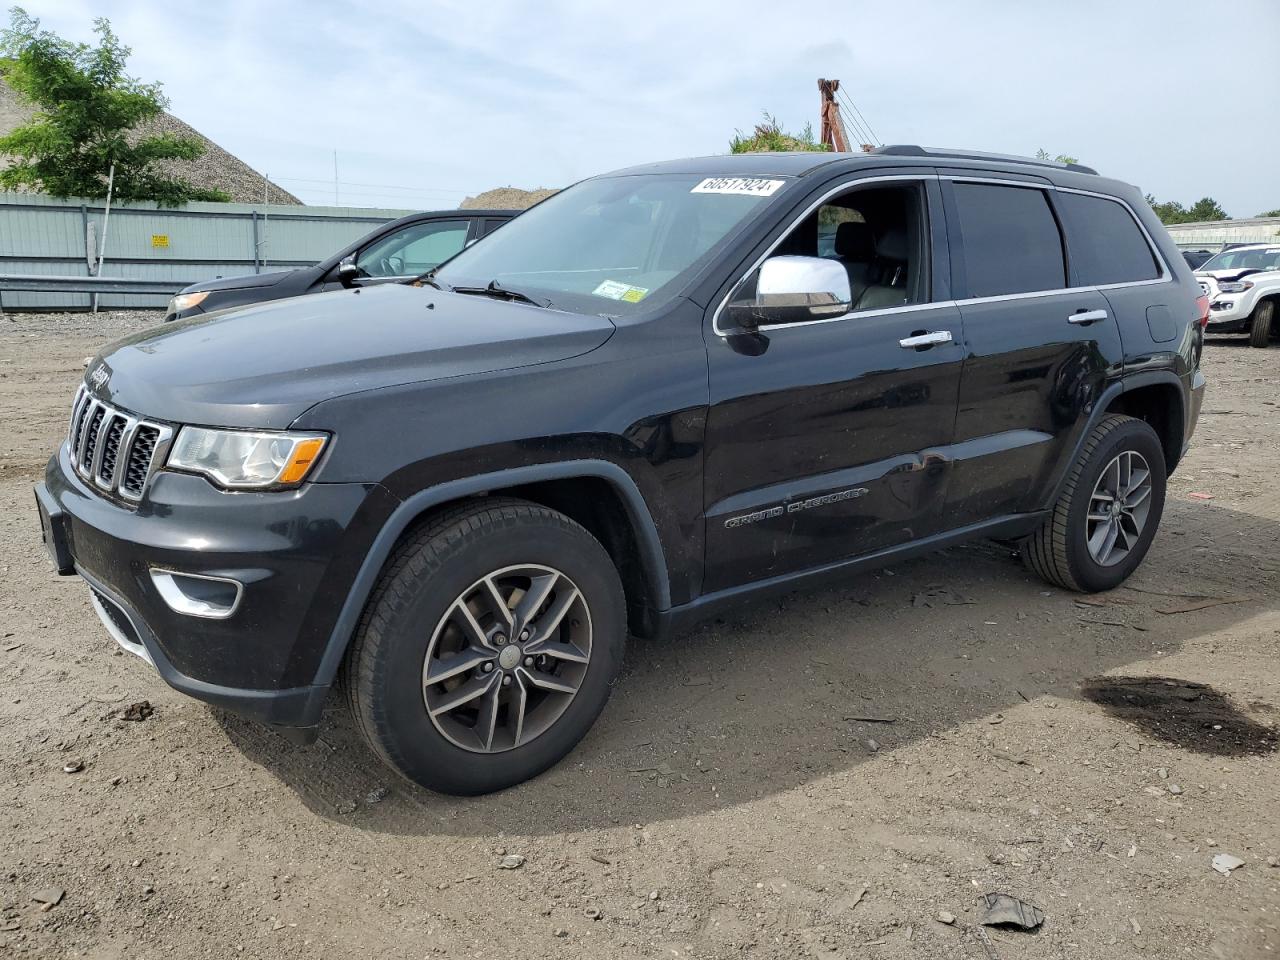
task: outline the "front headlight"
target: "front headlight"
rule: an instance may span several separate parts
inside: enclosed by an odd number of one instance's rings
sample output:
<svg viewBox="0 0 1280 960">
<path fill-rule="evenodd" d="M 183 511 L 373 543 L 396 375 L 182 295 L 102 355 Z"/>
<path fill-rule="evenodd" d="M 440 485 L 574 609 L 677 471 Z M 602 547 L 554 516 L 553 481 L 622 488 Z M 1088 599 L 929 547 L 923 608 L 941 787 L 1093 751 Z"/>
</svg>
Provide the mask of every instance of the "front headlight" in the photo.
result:
<svg viewBox="0 0 1280 960">
<path fill-rule="evenodd" d="M 1244 293 L 1255 285 L 1249 281 L 1238 281 L 1236 282 L 1224 282 L 1219 284 L 1219 291 L 1225 293 Z"/>
<path fill-rule="evenodd" d="M 190 293 L 179 294 L 172 298 L 169 305 L 169 311 L 176 313 L 181 312 L 197 306 L 205 300 L 209 295 L 209 291 L 198 291 Z"/>
<path fill-rule="evenodd" d="M 290 432 L 257 432 L 222 430 L 183 426 L 171 448 L 167 463 L 169 469 L 202 474 L 227 489 L 254 489 L 297 485 L 303 480 L 317 461 L 328 439 L 325 434 Z"/>
</svg>

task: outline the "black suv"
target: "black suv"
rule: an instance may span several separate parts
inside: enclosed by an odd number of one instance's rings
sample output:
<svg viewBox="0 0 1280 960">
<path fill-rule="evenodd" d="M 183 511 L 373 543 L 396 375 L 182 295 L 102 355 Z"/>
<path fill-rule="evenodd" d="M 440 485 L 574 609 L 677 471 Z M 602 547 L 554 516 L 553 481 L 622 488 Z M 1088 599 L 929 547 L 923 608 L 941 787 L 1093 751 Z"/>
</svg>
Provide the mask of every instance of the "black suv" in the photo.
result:
<svg viewBox="0 0 1280 960">
<path fill-rule="evenodd" d="M 171 299 L 163 319 L 167 322 L 261 302 L 361 286 L 398 282 L 422 275 L 515 216 L 519 210 L 448 210 L 414 213 L 386 223 L 317 264 L 290 270 L 219 278 L 189 285 Z"/>
<path fill-rule="evenodd" d="M 1096 592 L 1121 584 L 1147 553 L 1163 510 L 1167 477 L 1185 453 L 1205 388 L 1199 365 L 1206 306 L 1190 270 L 1138 190 L 1078 166 L 890 146 L 869 154 L 746 154 L 652 164 L 584 181 L 551 198 L 417 282 L 345 290 L 156 329 L 113 344 L 88 365 L 66 437 L 35 493 L 58 572 L 82 575 L 108 631 L 179 690 L 277 726 L 300 740 L 312 736 L 331 686 L 339 685 L 372 748 L 411 781 L 452 793 L 490 792 L 534 776 L 568 753 L 604 707 L 628 638 L 679 629 L 728 605 L 978 537 L 1017 538 L 1031 568 L 1061 588 Z"/>
</svg>

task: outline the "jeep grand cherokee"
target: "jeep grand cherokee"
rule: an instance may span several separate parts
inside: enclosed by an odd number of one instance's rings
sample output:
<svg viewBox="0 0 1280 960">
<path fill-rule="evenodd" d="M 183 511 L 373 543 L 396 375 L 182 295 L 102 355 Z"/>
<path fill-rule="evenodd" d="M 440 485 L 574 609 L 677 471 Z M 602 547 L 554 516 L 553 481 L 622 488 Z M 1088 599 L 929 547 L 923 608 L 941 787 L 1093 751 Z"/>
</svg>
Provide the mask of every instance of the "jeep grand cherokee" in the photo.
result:
<svg viewBox="0 0 1280 960">
<path fill-rule="evenodd" d="M 522 782 L 566 756 L 603 709 L 629 637 L 676 630 L 729 605 L 977 537 L 1020 538 L 1025 562 L 1052 584 L 1081 592 L 1115 588 L 1140 564 L 1158 530 L 1166 486 L 1194 430 L 1205 384 L 1199 365 L 1207 306 L 1191 272 L 1138 190 L 1078 166 L 891 146 L 869 154 L 748 154 L 660 163 L 589 179 L 551 198 L 417 282 L 343 290 L 170 324 L 112 344 L 89 364 L 63 441 L 35 493 L 57 571 L 82 576 L 108 632 L 179 690 L 276 726 L 303 741 L 312 735 L 336 680 L 372 749 L 409 780 L 443 791 L 478 794 Z"/>
</svg>

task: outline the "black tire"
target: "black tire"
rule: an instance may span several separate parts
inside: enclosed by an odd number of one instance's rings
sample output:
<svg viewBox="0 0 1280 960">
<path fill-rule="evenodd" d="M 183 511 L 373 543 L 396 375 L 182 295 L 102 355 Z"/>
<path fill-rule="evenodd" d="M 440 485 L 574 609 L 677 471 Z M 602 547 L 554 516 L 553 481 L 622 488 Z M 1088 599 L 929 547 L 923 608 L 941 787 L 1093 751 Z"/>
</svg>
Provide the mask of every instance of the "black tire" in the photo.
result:
<svg viewBox="0 0 1280 960">
<path fill-rule="evenodd" d="M 1108 414 L 1093 428 L 1076 463 L 1072 465 L 1064 490 L 1041 526 L 1022 542 L 1022 556 L 1027 566 L 1049 583 L 1067 589 L 1083 592 L 1105 591 L 1119 586 L 1141 562 L 1150 546 L 1162 515 L 1166 490 L 1166 470 L 1163 451 L 1157 434 L 1147 423 L 1127 416 Z M 1126 451 L 1134 451 L 1142 456 L 1150 467 L 1151 500 L 1145 523 L 1136 542 L 1123 559 L 1106 567 L 1091 556 L 1087 540 L 1087 518 L 1091 497 L 1102 473 L 1115 457 Z"/>
<path fill-rule="evenodd" d="M 408 780 L 433 790 L 456 795 L 474 795 L 500 790 L 538 775 L 566 756 L 591 727 L 605 705 L 622 662 L 626 636 L 626 608 L 620 579 L 608 553 L 584 528 L 560 513 L 519 499 L 494 498 L 447 510 L 411 534 L 395 553 L 371 597 L 344 664 L 346 694 L 355 722 L 376 754 Z M 523 564 L 549 565 L 571 579 L 587 606 L 591 633 L 590 659 L 573 698 L 549 727 L 531 740 L 500 752 L 476 752 L 459 747 L 441 732 L 428 714 L 424 698 L 423 668 L 435 627 L 469 587 L 497 570 Z"/>
<path fill-rule="evenodd" d="M 1273 327 L 1274 311 L 1274 300 L 1264 300 L 1256 305 L 1252 315 L 1252 319 L 1250 331 L 1250 346 L 1257 348 L 1265 348 L 1269 346 Z"/>
</svg>

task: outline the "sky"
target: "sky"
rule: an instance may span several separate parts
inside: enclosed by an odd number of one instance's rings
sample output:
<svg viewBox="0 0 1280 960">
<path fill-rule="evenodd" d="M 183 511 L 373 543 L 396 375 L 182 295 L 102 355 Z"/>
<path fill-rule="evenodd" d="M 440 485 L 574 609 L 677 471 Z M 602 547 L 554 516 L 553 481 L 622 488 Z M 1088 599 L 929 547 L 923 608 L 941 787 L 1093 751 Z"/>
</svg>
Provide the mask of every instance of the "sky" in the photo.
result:
<svg viewBox="0 0 1280 960">
<path fill-rule="evenodd" d="M 818 5 L 752 0 L 695 3 L 468 0 L 204 0 L 22 0 L 28 12 L 65 37 L 89 40 L 93 18 L 105 15 L 132 52 L 129 72 L 146 81 L 161 80 L 173 113 L 309 204 L 334 203 L 340 204 L 418 209 L 455 207 L 465 196 L 498 186 L 560 187 L 596 173 L 647 161 L 726 152 L 735 130 L 749 131 L 767 110 L 789 129 L 819 123 L 818 77 L 837 78 L 879 141 L 1023 154 L 1064 153 L 1166 200 L 1190 203 L 1208 194 L 1237 218 L 1280 207 L 1280 123 L 1276 123 L 1274 71 L 1256 51 L 1280 49 L 1280 0 L 1237 0 L 1221 6 L 1201 0 L 936 0 L 855 0 Z"/>
</svg>

